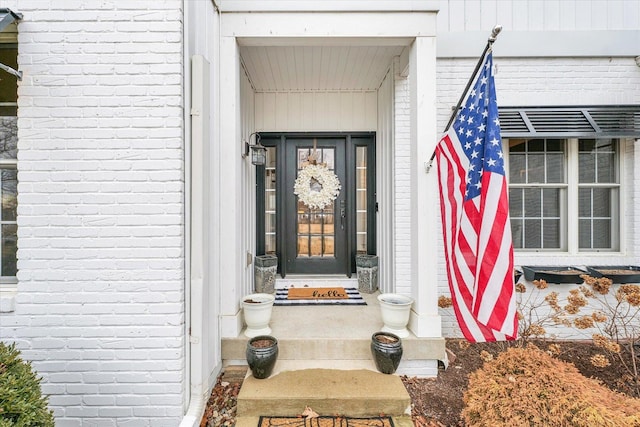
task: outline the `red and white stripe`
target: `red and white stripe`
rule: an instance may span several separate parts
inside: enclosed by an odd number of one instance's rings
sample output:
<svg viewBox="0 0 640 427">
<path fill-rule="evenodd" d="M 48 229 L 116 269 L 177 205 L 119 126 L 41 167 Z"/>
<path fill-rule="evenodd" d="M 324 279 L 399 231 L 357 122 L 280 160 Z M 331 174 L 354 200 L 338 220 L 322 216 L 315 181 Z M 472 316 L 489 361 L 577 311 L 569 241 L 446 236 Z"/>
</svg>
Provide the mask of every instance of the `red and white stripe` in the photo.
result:
<svg viewBox="0 0 640 427">
<path fill-rule="evenodd" d="M 506 178 L 502 175 L 485 171 L 482 177 L 482 188 L 480 196 L 464 201 L 465 183 L 469 162 L 452 127 L 439 143 L 436 152 L 438 163 L 441 209 L 448 279 L 456 318 L 466 339 L 475 342 L 516 339 L 517 331 L 517 317 L 513 277 L 513 252 L 510 228 Z"/>
</svg>

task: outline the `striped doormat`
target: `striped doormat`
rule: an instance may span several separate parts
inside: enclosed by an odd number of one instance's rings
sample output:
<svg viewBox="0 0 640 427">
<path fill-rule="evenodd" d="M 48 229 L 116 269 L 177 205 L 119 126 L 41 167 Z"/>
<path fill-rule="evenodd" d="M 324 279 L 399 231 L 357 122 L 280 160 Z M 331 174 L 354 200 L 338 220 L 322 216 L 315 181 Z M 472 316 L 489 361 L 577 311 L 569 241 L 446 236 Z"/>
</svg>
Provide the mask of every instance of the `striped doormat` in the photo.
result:
<svg viewBox="0 0 640 427">
<path fill-rule="evenodd" d="M 257 427 L 394 427 L 394 423 L 390 417 L 385 416 L 366 418 L 336 417 L 324 417 L 326 416 L 312 418 L 298 417 L 269 417 L 261 416 Z"/>
<path fill-rule="evenodd" d="M 274 306 L 292 306 L 315 305 L 368 305 L 356 288 L 343 288 L 347 295 L 347 298 L 338 298 L 334 299 L 326 298 L 312 298 L 306 299 L 302 298 L 288 299 L 288 289 L 277 289 L 276 292 Z M 291 288 L 295 290 L 299 288 Z"/>
</svg>

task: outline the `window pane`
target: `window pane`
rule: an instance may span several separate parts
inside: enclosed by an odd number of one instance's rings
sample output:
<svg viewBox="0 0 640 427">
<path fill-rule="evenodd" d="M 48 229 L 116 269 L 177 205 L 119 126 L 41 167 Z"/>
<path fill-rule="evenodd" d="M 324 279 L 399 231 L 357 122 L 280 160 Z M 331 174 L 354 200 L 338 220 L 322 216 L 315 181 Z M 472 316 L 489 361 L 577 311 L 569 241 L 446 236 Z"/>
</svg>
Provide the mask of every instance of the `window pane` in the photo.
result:
<svg viewBox="0 0 640 427">
<path fill-rule="evenodd" d="M 265 172 L 265 189 L 275 191 L 276 185 L 276 172 L 275 168 L 273 169 L 266 169 Z"/>
<path fill-rule="evenodd" d="M 358 231 L 362 231 L 366 230 L 367 222 L 366 223 L 367 219 L 366 213 L 362 213 L 358 212 L 357 215 L 357 227 Z"/>
<path fill-rule="evenodd" d="M 305 236 L 298 236 L 297 243 L 298 241 L 298 251 L 297 256 L 300 257 L 305 257 L 309 256 L 309 240 L 308 236 L 304 235 Z"/>
<path fill-rule="evenodd" d="M 544 154 L 533 154 L 528 156 L 528 176 L 527 183 L 545 183 L 545 158 Z"/>
<path fill-rule="evenodd" d="M 510 188 L 509 191 L 509 209 L 511 218 L 517 218 L 523 216 L 523 190 L 519 188 Z"/>
<path fill-rule="evenodd" d="M 602 183 L 611 183 L 615 182 L 615 174 L 614 163 L 615 155 L 611 153 L 604 153 L 602 154 L 598 154 L 597 159 L 597 182 Z"/>
<path fill-rule="evenodd" d="M 547 167 L 546 165 L 547 172 L 547 183 L 562 183 L 565 181 L 564 174 L 564 154 L 547 154 Z"/>
<path fill-rule="evenodd" d="M 311 236 L 310 251 L 310 255 L 313 256 L 322 256 L 323 254 L 322 236 L 320 235 L 313 235 Z"/>
<path fill-rule="evenodd" d="M 596 161 L 595 154 L 589 153 L 580 153 L 579 158 L 579 182 L 584 183 L 594 183 L 596 174 Z"/>
<path fill-rule="evenodd" d="M 2 71 L 2 75 L 0 77 L 0 102 L 10 102 L 14 103 L 17 102 L 17 77 L 14 75 L 4 71 Z M 18 70 L 17 56 L 18 52 L 16 44 L 1 43 L 0 46 L 0 63 L 4 64 L 14 69 Z"/>
<path fill-rule="evenodd" d="M 275 172 L 276 164 L 276 148 L 274 147 L 266 147 L 266 158 L 265 167 L 268 169 L 273 169 Z"/>
<path fill-rule="evenodd" d="M 594 219 L 593 224 L 593 249 L 606 249 L 611 248 L 611 221 L 608 219 Z"/>
<path fill-rule="evenodd" d="M 560 219 L 544 219 L 543 222 L 543 247 L 547 249 L 552 248 L 560 248 Z"/>
<path fill-rule="evenodd" d="M 591 249 L 591 220 L 579 219 L 579 247 L 582 249 Z"/>
<path fill-rule="evenodd" d="M 357 236 L 357 252 L 366 254 L 367 252 L 367 238 L 366 234 L 367 233 L 363 234 L 358 233 Z"/>
<path fill-rule="evenodd" d="M 310 231 L 310 225 L 308 221 L 308 215 L 306 214 L 298 214 L 298 233 L 309 233 Z"/>
<path fill-rule="evenodd" d="M 617 181 L 616 170 L 617 140 L 611 139 L 602 139 L 594 140 L 579 140 L 579 150 L 580 154 L 579 161 L 579 182 L 584 183 L 613 183 Z"/>
<path fill-rule="evenodd" d="M 609 188 L 580 188 L 579 193 L 579 245 L 580 249 L 616 249 L 614 235 L 619 232 L 616 226 L 617 222 L 614 217 L 618 211 L 617 203 L 618 205 L 617 189 Z"/>
<path fill-rule="evenodd" d="M 520 249 L 524 248 L 523 244 L 523 221 L 520 219 L 514 219 L 512 216 L 511 221 L 511 229 L 512 233 L 513 247 Z"/>
<path fill-rule="evenodd" d="M 265 254 L 276 254 L 276 147 L 266 147 L 266 156 L 264 178 L 265 194 L 264 192 L 265 214 Z"/>
<path fill-rule="evenodd" d="M 547 139 L 547 151 L 550 152 L 563 152 L 564 150 L 564 140 L 560 139 Z"/>
<path fill-rule="evenodd" d="M 17 117 L 0 117 L 0 158 L 5 159 L 17 159 Z"/>
<path fill-rule="evenodd" d="M 525 247 L 528 248 L 541 248 L 541 220 L 537 219 L 527 219 L 524 221 L 525 227 L 524 233 Z"/>
<path fill-rule="evenodd" d="M 525 217 L 540 217 L 542 212 L 541 207 L 541 189 L 524 189 L 525 199 L 524 203 L 525 213 Z"/>
<path fill-rule="evenodd" d="M 357 147 L 356 148 L 356 167 L 365 167 L 365 169 L 367 165 L 366 163 L 366 159 L 367 147 L 361 146 Z"/>
<path fill-rule="evenodd" d="M 367 174 L 366 167 L 362 167 L 364 168 L 357 168 L 356 173 L 356 180 L 357 180 L 356 184 L 357 188 L 366 188 L 366 182 Z"/>
<path fill-rule="evenodd" d="M 526 150 L 526 140 L 516 139 L 510 139 L 509 142 L 509 152 L 512 153 L 516 152 L 519 153 L 524 153 Z"/>
<path fill-rule="evenodd" d="M 16 258 L 17 246 L 17 224 L 6 224 L 1 226 L 2 240 L 2 261 L 1 276 L 15 276 L 17 272 Z"/>
<path fill-rule="evenodd" d="M 275 234 L 271 235 L 266 235 L 265 242 L 265 253 L 268 254 L 275 254 L 276 250 L 275 239 Z"/>
<path fill-rule="evenodd" d="M 581 188 L 578 193 L 579 203 L 579 217 L 591 217 L 591 210 L 592 206 L 591 201 L 591 189 L 587 188 Z"/>
<path fill-rule="evenodd" d="M 334 237 L 332 236 L 325 235 L 323 238 L 324 240 L 323 255 L 326 256 L 332 256 L 334 253 Z"/>
<path fill-rule="evenodd" d="M 356 237 L 357 235 L 356 244 L 357 244 L 356 251 L 359 253 L 367 253 L 367 216 L 368 212 L 367 199 L 367 152 L 368 148 L 364 146 L 356 147 Z"/>
<path fill-rule="evenodd" d="M 526 156 L 522 154 L 510 154 L 509 159 L 509 175 L 511 183 L 526 183 Z"/>
<path fill-rule="evenodd" d="M 603 188 L 597 188 L 592 190 L 593 200 L 593 217 L 611 217 L 611 200 L 610 195 L 611 189 Z"/>
<path fill-rule="evenodd" d="M 2 221 L 16 221 L 17 215 L 17 171 L 14 169 L 2 169 L 0 171 L 2 210 L 1 217 Z"/>
<path fill-rule="evenodd" d="M 544 152 L 544 146 L 545 148 L 544 140 L 542 139 L 534 139 L 529 141 L 528 142 L 528 151 L 531 152 Z"/>
<path fill-rule="evenodd" d="M 276 203 L 275 190 L 267 190 L 265 193 L 265 207 L 266 211 L 268 211 L 274 213 L 276 209 Z"/>
<path fill-rule="evenodd" d="M 265 213 L 265 233 L 268 234 L 275 233 L 276 222 L 275 215 L 276 214 L 271 214 L 267 213 L 266 215 Z"/>
<path fill-rule="evenodd" d="M 327 168 L 331 170 L 335 169 L 334 153 L 334 149 L 322 149 L 324 150 L 320 150 L 322 155 L 322 162 L 327 164 Z"/>
<path fill-rule="evenodd" d="M 579 141 L 579 151 L 582 152 L 591 152 L 595 151 L 596 147 L 596 141 L 593 139 L 582 139 L 580 140 Z"/>
<path fill-rule="evenodd" d="M 560 208 L 561 204 L 560 195 L 560 189 L 543 189 L 543 217 L 560 217 Z"/>
</svg>

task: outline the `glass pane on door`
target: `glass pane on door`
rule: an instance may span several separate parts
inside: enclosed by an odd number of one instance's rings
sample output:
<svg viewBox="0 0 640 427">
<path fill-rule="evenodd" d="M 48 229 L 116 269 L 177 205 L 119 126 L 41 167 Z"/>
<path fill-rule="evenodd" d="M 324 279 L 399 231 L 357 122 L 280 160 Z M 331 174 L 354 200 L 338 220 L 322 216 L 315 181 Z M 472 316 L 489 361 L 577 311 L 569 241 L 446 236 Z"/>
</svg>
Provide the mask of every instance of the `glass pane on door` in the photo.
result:
<svg viewBox="0 0 640 427">
<path fill-rule="evenodd" d="M 298 199 L 297 204 L 297 257 L 306 258 L 321 257 L 335 257 L 334 247 L 335 235 L 335 200 L 321 209 L 311 209 Z M 316 160 L 319 163 L 325 163 L 328 169 L 333 171 L 335 168 L 335 149 L 331 148 L 323 148 L 315 150 Z M 313 154 L 315 149 L 297 148 L 297 171 L 299 172 L 305 165 L 309 164 L 309 156 Z M 313 191 L 313 185 L 319 186 L 318 181 L 310 183 Z"/>
<path fill-rule="evenodd" d="M 265 198 L 264 202 L 265 206 L 265 254 L 276 254 L 276 165 L 276 147 L 268 147 L 266 150 L 265 177 L 264 176 L 265 188 Z"/>
<path fill-rule="evenodd" d="M 367 147 L 361 146 L 356 148 L 356 217 L 357 253 L 362 254 L 367 254 L 367 217 L 368 213 L 367 208 Z"/>
</svg>

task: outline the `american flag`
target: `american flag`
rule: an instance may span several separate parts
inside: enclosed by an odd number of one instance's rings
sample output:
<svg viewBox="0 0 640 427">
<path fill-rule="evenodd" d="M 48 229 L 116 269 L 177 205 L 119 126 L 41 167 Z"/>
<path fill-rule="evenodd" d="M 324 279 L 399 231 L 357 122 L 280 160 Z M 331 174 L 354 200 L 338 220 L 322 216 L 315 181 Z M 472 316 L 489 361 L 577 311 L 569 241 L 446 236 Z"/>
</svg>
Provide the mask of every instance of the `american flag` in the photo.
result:
<svg viewBox="0 0 640 427">
<path fill-rule="evenodd" d="M 464 104 L 458 112 L 452 125 L 440 141 L 436 149 L 442 220 L 448 280 L 455 314 L 459 325 L 466 339 L 474 342 L 509 340 L 517 338 L 517 317 L 513 268 L 513 252 L 506 181 L 494 80 L 492 52 L 488 52 L 475 83 Z"/>
</svg>

